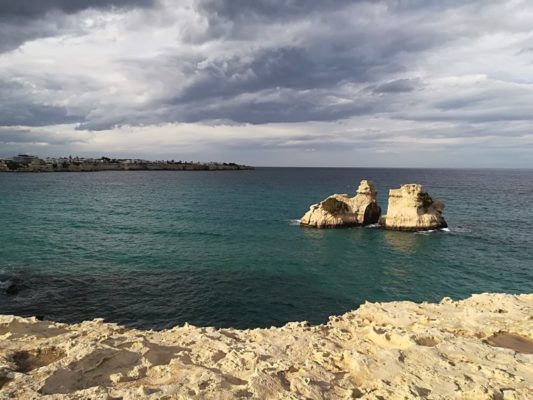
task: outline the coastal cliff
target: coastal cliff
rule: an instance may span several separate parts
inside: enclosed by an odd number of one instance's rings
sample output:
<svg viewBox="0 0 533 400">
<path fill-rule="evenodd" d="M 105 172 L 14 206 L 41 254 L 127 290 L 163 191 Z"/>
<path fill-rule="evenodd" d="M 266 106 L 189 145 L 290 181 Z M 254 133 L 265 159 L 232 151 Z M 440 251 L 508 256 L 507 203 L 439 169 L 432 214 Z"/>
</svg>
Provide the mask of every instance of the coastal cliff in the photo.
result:
<svg viewBox="0 0 533 400">
<path fill-rule="evenodd" d="M 97 320 L 74 324 L 63 324 L 9 316 L 0 316 L 0 398 L 35 399 L 112 399 L 165 398 L 188 399 L 340 399 L 529 399 L 533 398 L 533 295 L 481 294 L 462 301 L 442 300 L 439 304 L 402 302 L 366 303 L 357 310 L 330 319 L 326 325 L 309 326 L 306 322 L 294 322 L 278 328 L 248 330 L 201 328 L 188 325 L 158 332 L 129 329 Z"/>
<path fill-rule="evenodd" d="M 380 220 L 380 224 L 387 229 L 413 231 L 437 229 L 448 227 L 442 215 L 444 207 L 443 203 L 431 197 L 423 188 L 420 184 L 406 184 L 397 189 L 390 189 L 389 194 L 387 212 Z"/>
<path fill-rule="evenodd" d="M 350 197 L 346 194 L 335 194 L 330 196 L 318 204 L 313 204 L 308 211 L 300 220 L 300 225 L 318 228 L 326 228 L 346 226 L 350 226 L 367 225 L 377 223 L 381 214 L 381 210 L 376 200 L 377 193 L 374 184 L 370 181 L 362 180 L 354 197 Z"/>
</svg>

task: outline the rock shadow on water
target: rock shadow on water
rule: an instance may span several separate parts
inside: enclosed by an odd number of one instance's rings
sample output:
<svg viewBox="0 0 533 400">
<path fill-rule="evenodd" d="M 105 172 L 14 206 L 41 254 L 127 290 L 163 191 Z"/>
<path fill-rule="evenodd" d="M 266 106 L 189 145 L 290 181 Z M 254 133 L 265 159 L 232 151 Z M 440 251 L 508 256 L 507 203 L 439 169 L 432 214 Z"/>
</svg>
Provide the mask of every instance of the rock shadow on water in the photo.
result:
<svg viewBox="0 0 533 400">
<path fill-rule="evenodd" d="M 420 242 L 421 238 L 415 235 L 411 234 L 407 234 L 403 232 L 387 230 L 383 230 L 383 234 L 386 242 L 392 249 L 401 253 L 408 254 L 414 253 L 420 246 Z"/>
<path fill-rule="evenodd" d="M 386 242 L 391 248 L 400 253 L 409 254 L 415 253 L 419 250 L 426 248 L 428 244 L 428 238 L 429 236 L 433 237 L 450 232 L 450 228 L 441 228 L 443 229 L 430 230 L 413 232 L 409 232 L 393 230 L 382 230 Z"/>
<path fill-rule="evenodd" d="M 326 290 L 314 276 L 302 271 L 285 271 L 281 272 L 252 269 L 217 270 L 205 267 L 185 270 L 168 269 L 101 272 L 97 276 L 88 274 L 51 274 L 26 270 L 17 272 L 23 278 L 27 289 L 15 299 L 7 296 L 0 303 L 0 313 L 24 316 L 42 315 L 45 319 L 68 323 L 99 318 L 131 327 L 140 328 L 163 329 L 186 323 L 201 326 L 230 327 L 243 329 L 260 327 L 281 326 L 288 322 L 305 320 L 314 323 L 324 323 L 330 315 L 343 313 L 360 305 L 365 299 L 348 298 L 340 294 Z"/>
<path fill-rule="evenodd" d="M 25 286 L 20 278 L 6 278 L 0 275 L 0 293 L 10 296 L 14 296 L 18 295 L 21 290 L 25 289 Z"/>
</svg>

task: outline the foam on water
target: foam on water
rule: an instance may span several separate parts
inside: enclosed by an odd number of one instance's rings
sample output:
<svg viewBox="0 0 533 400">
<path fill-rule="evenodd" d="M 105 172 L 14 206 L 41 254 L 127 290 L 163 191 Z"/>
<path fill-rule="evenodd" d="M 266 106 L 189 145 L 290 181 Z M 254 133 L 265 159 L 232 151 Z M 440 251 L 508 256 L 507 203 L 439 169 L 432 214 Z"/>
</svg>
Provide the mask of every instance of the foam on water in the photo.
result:
<svg viewBox="0 0 533 400">
<path fill-rule="evenodd" d="M 374 223 L 376 224 L 370 224 L 365 226 L 365 228 L 371 228 L 369 229 L 377 228 L 381 228 L 381 225 L 378 223 Z"/>
<path fill-rule="evenodd" d="M 467 227 L 461 226 L 453 226 L 453 230 L 450 230 L 450 232 L 457 233 L 471 233 L 472 231 L 473 230 Z"/>
</svg>

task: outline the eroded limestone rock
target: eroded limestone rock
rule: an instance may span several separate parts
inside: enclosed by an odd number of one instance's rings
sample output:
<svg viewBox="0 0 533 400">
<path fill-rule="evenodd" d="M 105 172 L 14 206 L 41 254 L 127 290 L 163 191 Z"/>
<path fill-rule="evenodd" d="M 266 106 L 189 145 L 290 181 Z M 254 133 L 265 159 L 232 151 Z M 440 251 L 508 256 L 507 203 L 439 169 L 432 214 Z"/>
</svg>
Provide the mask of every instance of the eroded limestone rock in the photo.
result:
<svg viewBox="0 0 533 400">
<path fill-rule="evenodd" d="M 390 189 L 389 194 L 387 214 L 381 218 L 380 223 L 383 227 L 389 229 L 413 231 L 427 230 L 444 228 L 448 226 L 442 215 L 444 207 L 443 203 L 431 197 L 428 193 L 424 191 L 422 185 L 418 184 L 406 184 L 397 189 Z"/>
<path fill-rule="evenodd" d="M 357 190 L 356 196 L 350 197 L 346 194 L 335 194 L 329 197 L 317 204 L 312 205 L 307 213 L 300 220 L 300 225 L 318 228 L 325 228 L 366 225 L 377 223 L 381 214 L 381 209 L 377 203 L 376 198 L 377 193 L 374 184 L 370 181 L 362 180 Z"/>
<path fill-rule="evenodd" d="M 307 399 L 350 399 L 377 400 L 433 399 L 437 400 L 462 399 L 531 399 L 533 379 L 533 318 L 533 295 L 482 294 L 460 301 L 445 298 L 438 304 L 409 302 L 365 303 L 357 310 L 329 318 L 327 324 L 312 326 L 304 322 L 292 322 L 280 328 L 241 330 L 229 328 L 197 327 L 188 325 L 160 331 L 140 331 L 97 320 L 73 324 L 64 324 L 10 316 L 0 316 L 0 399 L 47 399 L 51 400 L 86 399 L 195 399 L 199 400 L 266 399 L 288 400 Z"/>
</svg>

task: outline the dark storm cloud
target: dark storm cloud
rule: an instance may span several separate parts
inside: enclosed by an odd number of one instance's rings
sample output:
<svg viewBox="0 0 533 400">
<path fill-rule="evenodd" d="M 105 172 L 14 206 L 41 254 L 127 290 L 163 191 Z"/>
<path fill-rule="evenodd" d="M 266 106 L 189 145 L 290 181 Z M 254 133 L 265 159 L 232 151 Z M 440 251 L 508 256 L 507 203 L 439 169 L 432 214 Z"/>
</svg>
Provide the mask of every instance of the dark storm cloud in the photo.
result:
<svg viewBox="0 0 533 400">
<path fill-rule="evenodd" d="M 313 50 L 300 47 L 281 47 L 261 50 L 253 54 L 229 59 L 212 60 L 201 70 L 196 72 L 196 76 L 182 94 L 173 100 L 177 103 L 192 101 L 213 97 L 227 98 L 243 93 L 255 92 L 260 90 L 280 88 L 297 90 L 330 88 L 342 82 L 364 82 L 372 79 L 377 75 L 402 71 L 403 66 L 392 63 L 388 63 L 375 59 L 366 59 L 358 54 L 357 49 L 349 48 L 338 48 L 326 55 L 315 54 Z"/>
<path fill-rule="evenodd" d="M 415 90 L 422 85 L 419 79 L 398 79 L 393 81 L 385 82 L 374 86 L 368 87 L 372 92 L 377 94 L 390 93 L 402 93 L 411 92 Z"/>
<path fill-rule="evenodd" d="M 120 8 L 151 7 L 155 5 L 157 0 L 0 0 L 0 53 L 15 49 L 27 41 L 39 38 L 49 37 L 70 32 L 79 32 L 80 28 L 69 21 L 66 15 L 93 8 L 103 10 L 114 8 Z"/>
<path fill-rule="evenodd" d="M 477 105 L 487 99 L 485 95 L 480 94 L 470 96 L 465 96 L 448 99 L 443 100 L 439 100 L 434 103 L 434 107 L 440 110 L 444 111 L 461 109 L 470 106 Z"/>
<path fill-rule="evenodd" d="M 255 16 L 260 18 L 283 19 L 291 18 L 295 16 L 319 12 L 341 11 L 347 6 L 366 3 L 370 5 L 381 4 L 389 10 L 395 12 L 417 12 L 424 11 L 437 12 L 452 7 L 465 6 L 464 0 L 324 0 L 320 1 L 298 0 L 264 0 L 260 1 L 240 0 L 199 0 L 198 8 L 213 18 L 225 18 L 233 20 Z M 472 6 L 477 3 L 482 4 L 495 3 L 499 0 L 473 0 L 469 2 Z"/>
<path fill-rule="evenodd" d="M 324 121 L 336 120 L 358 115 L 367 115 L 379 108 L 375 102 L 349 102 L 341 105 L 337 104 L 324 104 L 316 100 L 315 96 L 320 95 L 311 93 L 307 95 L 298 93 L 274 101 L 266 101 L 258 98 L 254 101 L 244 102 L 236 106 L 232 104 L 225 104 L 221 100 L 219 105 L 211 108 L 192 107 L 182 114 L 186 122 L 193 122 L 205 120 L 207 115 L 209 120 L 228 120 L 243 123 L 262 124 L 266 123 L 287 122 Z"/>
<path fill-rule="evenodd" d="M 27 41 L 33 39 L 53 36 L 65 31 L 69 28 L 60 18 L 54 23 L 43 20 L 32 21 L 34 20 L 17 21 L 11 20 L 7 21 L 0 17 L 0 54 L 9 51 L 14 50 Z"/>
<path fill-rule="evenodd" d="M 299 43 L 288 46 L 280 43 L 248 51 L 196 60 L 186 69 L 189 73 L 189 80 L 177 90 L 178 94 L 170 98 L 166 104 L 177 110 L 174 116 L 177 120 L 192 122 L 206 120 L 223 119 L 246 123 L 317 121 L 333 120 L 387 110 L 388 104 L 369 104 L 368 100 L 355 93 L 349 94 L 345 102 L 332 106 L 321 101 L 322 96 L 334 95 L 348 84 L 374 84 L 375 93 L 400 93 L 414 90 L 420 83 L 417 79 L 383 80 L 407 72 L 408 68 L 404 63 L 417 54 L 448 40 L 446 33 L 433 32 L 422 26 L 408 29 L 402 24 L 357 26 L 351 23 L 349 10 L 344 14 L 341 7 L 364 2 L 334 1 L 329 4 L 304 2 L 276 1 L 263 3 L 247 2 L 240 7 L 234 2 L 208 3 L 208 18 L 243 18 L 242 22 L 230 26 L 245 32 L 259 44 L 261 28 L 267 29 L 273 23 L 293 17 L 297 20 L 316 22 L 309 36 L 297 36 L 294 41 Z M 275 102 L 261 99 L 265 91 L 291 90 L 290 96 L 279 96 Z M 268 20 L 256 26 L 244 17 L 249 14 L 257 15 Z M 321 14 L 312 18 L 311 13 L 318 10 Z M 332 7 L 335 11 L 333 16 L 326 12 Z M 245 95 L 246 99 L 240 103 L 237 97 Z M 305 9 L 308 13 L 299 12 Z M 194 67 L 201 64 L 201 68 Z"/>
<path fill-rule="evenodd" d="M 75 143 L 84 142 L 79 138 L 74 139 L 63 136 L 46 132 L 34 131 L 27 129 L 12 128 L 0 127 L 0 143 L 14 145 L 36 144 L 57 145 L 63 146 Z"/>
<path fill-rule="evenodd" d="M 236 48 L 214 56 L 208 53 L 198 54 L 189 60 L 169 57 L 166 53 L 142 62 L 144 70 L 177 68 L 185 74 L 186 80 L 180 82 L 174 93 L 161 96 L 151 101 L 148 108 L 140 109 L 113 107 L 102 110 L 87 109 L 79 118 L 79 129 L 102 130 L 125 124 L 149 124 L 169 122 L 191 122 L 221 120 L 257 124 L 272 122 L 328 121 L 387 111 L 390 107 L 382 98 L 379 102 L 356 90 L 349 93 L 344 92 L 347 85 L 373 86 L 373 93 L 391 95 L 413 91 L 419 83 L 416 79 L 393 79 L 397 75 L 409 71 L 405 63 L 413 56 L 448 40 L 448 34 L 436 31 L 427 26 L 409 26 L 390 15 L 390 22 L 353 24 L 352 16 L 362 18 L 376 2 L 339 0 L 316 2 L 297 0 L 237 1 L 200 1 L 196 8 L 211 22 L 208 28 L 214 40 L 236 35 L 254 45 L 245 50 Z M 94 0 L 88 2 L 57 0 L 46 2 L 23 1 L 15 3 L 1 2 L 2 15 L 36 19 L 31 25 L 36 31 L 14 30 L 13 41 L 39 34 L 39 28 L 51 35 L 62 29 L 41 24 L 39 17 L 50 11 L 72 13 L 90 7 L 127 6 L 144 6 L 154 4 L 146 1 Z M 0 112 L 3 125 L 25 125 L 32 126 L 75 121 L 73 116 L 58 108 L 25 100 L 29 104 L 21 112 L 13 113 L 15 107 L 24 101 L 19 97 Z M 301 23 L 314 26 L 303 35 L 293 34 L 281 35 L 279 42 L 268 37 L 268 43 L 261 41 L 262 32 L 277 24 L 289 26 Z M 162 80 L 166 88 L 165 75 L 158 74 L 144 79 Z M 219 22 L 224 26 L 228 20 L 230 29 L 212 30 Z M 288 35 L 294 35 L 289 46 L 282 42 L 292 37 Z M 325 101 L 324 97 L 337 98 L 341 101 Z M 350 9 L 362 5 L 362 9 Z"/>
<path fill-rule="evenodd" d="M 173 15 L 177 6 L 171 2 L 111 0 L 0 1 L 0 49 L 11 49 L 28 39 L 58 35 L 77 38 L 82 47 L 86 36 L 91 55 L 73 53 L 80 58 L 98 56 L 95 43 L 103 46 L 102 61 L 110 69 L 93 72 L 78 62 L 79 70 L 71 70 L 67 57 L 60 57 L 55 70 L 43 73 L 36 64 L 23 78 L 31 87 L 12 82 L 0 84 L 0 126 L 42 126 L 65 123 L 77 123 L 80 130 L 104 130 L 123 125 L 154 125 L 172 122 L 250 124 L 332 121 L 364 116 L 414 121 L 452 123 L 462 127 L 487 121 L 522 121 L 531 116 L 531 89 L 488 76 L 475 84 L 446 88 L 446 83 L 432 84 L 432 79 L 449 73 L 438 63 L 447 63 L 447 58 L 437 59 L 431 66 L 421 63 L 427 55 L 445 49 L 452 58 L 458 41 L 458 49 L 473 43 L 481 35 L 494 29 L 502 35 L 521 26 L 501 18 L 497 0 L 463 2 L 458 0 L 331 0 L 319 1 L 297 0 L 200 0 L 193 2 L 192 15 L 183 10 Z M 102 11 L 153 6 L 146 19 L 118 18 L 121 22 L 114 26 L 113 18 L 102 19 L 101 26 L 82 27 L 83 17 L 76 21 L 76 13 L 90 8 Z M 146 51 L 136 53 L 136 43 L 126 42 L 125 47 L 133 54 L 129 59 L 115 58 L 114 46 L 130 34 L 141 43 L 145 38 L 136 31 L 147 28 L 146 38 L 152 46 L 138 46 Z M 0 77 L 6 82 L 19 72 L 14 68 Z M 442 137 L 457 135 L 458 130 L 440 131 Z M 456 74 L 484 75 L 466 68 Z M 97 38 L 91 37 L 92 29 L 105 31 Z M 60 42 L 54 47 L 60 53 L 64 48 Z M 150 37 L 151 31 L 158 32 L 157 38 Z"/>
<path fill-rule="evenodd" d="M 36 102 L 31 99 L 31 89 L 26 88 L 22 85 L 15 82 L 6 82 L 0 80 L 0 93 L 2 93 L 2 97 L 0 97 L 0 127 L 5 126 L 43 126 L 67 123 L 74 123 L 80 121 L 83 117 L 79 115 L 71 115 L 65 108 Z"/>
<path fill-rule="evenodd" d="M 19 102 L 1 103 L 0 116 L 0 126 L 16 126 L 20 125 L 27 126 L 44 126 L 57 124 L 72 123 L 79 122 L 80 116 L 70 116 L 63 108 L 38 104 L 21 101 Z"/>
<path fill-rule="evenodd" d="M 47 13 L 57 11 L 69 14 L 81 11 L 90 8 L 128 7 L 145 7 L 152 6 L 156 0 L 0 0 L 0 18 L 4 20 L 15 19 L 19 20 L 28 19 L 32 19 L 41 17 Z"/>
<path fill-rule="evenodd" d="M 365 2 L 365 0 L 324 0 L 320 1 L 298 0 L 272 0 L 260 1 L 238 0 L 200 0 L 198 3 L 198 8 L 212 17 L 221 17 L 231 19 L 237 19 L 244 16 L 248 17 L 251 15 L 267 18 L 289 18 L 295 15 L 307 14 L 311 12 L 318 11 L 334 10 L 358 2 Z"/>
</svg>

